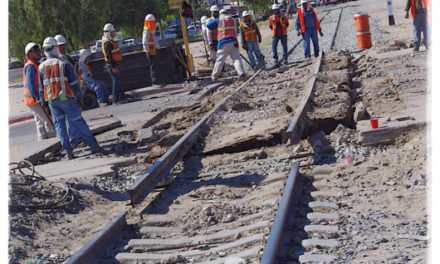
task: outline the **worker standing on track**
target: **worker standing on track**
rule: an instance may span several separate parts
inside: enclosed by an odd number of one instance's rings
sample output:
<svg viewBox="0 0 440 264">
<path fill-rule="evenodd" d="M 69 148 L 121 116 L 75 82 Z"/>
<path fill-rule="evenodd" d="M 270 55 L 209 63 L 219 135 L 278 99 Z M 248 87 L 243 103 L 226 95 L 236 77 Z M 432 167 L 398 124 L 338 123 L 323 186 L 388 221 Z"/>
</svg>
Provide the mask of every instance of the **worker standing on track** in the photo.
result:
<svg viewBox="0 0 440 264">
<path fill-rule="evenodd" d="M 113 85 L 112 89 L 113 105 L 115 105 L 128 102 L 125 97 L 125 93 L 121 83 L 121 79 L 118 67 L 118 65 L 122 59 L 122 55 L 117 43 L 113 39 L 115 33 L 115 29 L 112 23 L 108 23 L 103 27 L 102 47 L 102 51 L 104 56 L 105 64 L 107 70 L 111 77 Z"/>
<path fill-rule="evenodd" d="M 286 65 L 288 63 L 287 56 L 288 56 L 287 51 L 287 28 L 289 25 L 288 17 L 284 14 L 280 14 L 279 6 L 273 3 L 272 8 L 273 15 L 269 19 L 269 26 L 272 31 L 272 49 L 273 57 L 276 63 L 278 63 L 278 58 L 277 47 L 280 40 L 283 48 L 283 60 Z"/>
<path fill-rule="evenodd" d="M 209 47 L 209 60 L 215 63 L 217 57 L 218 41 L 218 32 L 216 28 L 212 30 L 208 28 L 207 37 L 207 39 Z M 206 22 L 207 24 L 212 21 L 219 18 L 219 13 L 220 9 L 217 5 L 213 5 L 210 9 L 212 15 Z"/>
<path fill-rule="evenodd" d="M 423 38 L 424 38 L 423 42 L 427 50 L 429 48 L 428 27 L 428 21 L 431 17 L 430 12 L 430 2 L 427 0 L 407 0 L 406 8 L 405 9 L 406 13 L 405 18 L 409 18 L 409 13 L 411 10 L 411 18 L 413 18 L 413 22 L 414 30 L 413 28 L 414 36 L 414 51 L 419 51 L 421 40 L 421 35 L 423 31 Z"/>
<path fill-rule="evenodd" d="M 295 28 L 297 31 L 297 36 L 302 35 L 303 39 L 303 46 L 306 60 L 311 58 L 310 51 L 310 39 L 312 40 L 314 49 L 314 53 L 315 57 L 319 57 L 319 48 L 318 31 L 322 38 L 323 35 L 317 15 L 312 6 L 308 7 L 308 0 L 301 0 L 301 8 L 297 10 L 297 15 L 295 24 Z"/>
<path fill-rule="evenodd" d="M 53 127 L 49 118 L 40 104 L 39 87 L 39 79 L 38 70 L 39 64 L 38 62 L 41 58 L 41 52 L 39 46 L 35 42 L 31 42 L 26 45 L 25 50 L 26 58 L 27 60 L 23 68 L 24 101 L 24 104 L 29 107 L 33 115 L 36 126 L 38 142 L 39 141 L 50 138 L 57 136 Z"/>
<path fill-rule="evenodd" d="M 246 80 L 246 75 L 240 55 L 239 49 L 239 45 L 237 39 L 237 24 L 235 20 L 232 16 L 228 15 L 226 10 L 222 9 L 220 12 L 220 18 L 212 20 L 207 24 L 207 28 L 211 30 L 211 31 L 217 29 L 218 31 L 218 37 L 217 58 L 212 72 L 211 79 L 214 81 L 218 79 L 227 57 L 230 56 L 234 63 L 234 66 L 239 76 L 239 81 L 243 81 Z"/>
<path fill-rule="evenodd" d="M 142 40 L 143 50 L 145 51 L 147 60 L 149 64 L 150 70 L 150 74 L 153 85 L 158 85 L 157 68 L 157 63 L 156 49 L 154 33 L 156 26 L 156 20 L 153 14 L 148 14 L 145 18 L 144 23 L 143 36 Z"/>
<path fill-rule="evenodd" d="M 69 124 L 75 127 L 79 134 L 90 147 L 93 153 L 100 152 L 105 152 L 98 144 L 82 116 L 75 97 L 79 99 L 82 97 L 78 82 L 71 64 L 59 58 L 59 54 L 57 41 L 52 37 L 47 37 L 43 43 L 44 52 L 47 58 L 39 67 L 39 90 L 42 106 L 50 108 L 55 125 L 55 129 L 62 146 L 62 154 L 66 155 L 67 159 L 73 159 L 74 157 L 72 148 L 69 142 L 66 125 L 66 117 L 69 121 Z"/>
<path fill-rule="evenodd" d="M 260 32 L 256 23 L 253 19 L 249 11 L 245 10 L 242 14 L 242 19 L 240 23 L 241 34 L 242 44 L 242 48 L 246 50 L 251 64 L 253 69 L 258 69 L 264 66 L 264 58 L 261 53 L 260 49 L 259 44 L 262 40 Z M 255 59 L 255 58 L 258 60 L 258 66 Z"/>
<path fill-rule="evenodd" d="M 86 49 L 82 49 L 78 52 L 80 56 L 78 64 L 78 73 L 81 86 L 82 84 L 86 88 L 92 91 L 96 94 L 99 105 L 101 107 L 109 105 L 109 98 L 106 85 L 103 81 L 94 79 L 90 75 L 90 66 L 88 65 L 89 57 L 92 54 Z"/>
</svg>

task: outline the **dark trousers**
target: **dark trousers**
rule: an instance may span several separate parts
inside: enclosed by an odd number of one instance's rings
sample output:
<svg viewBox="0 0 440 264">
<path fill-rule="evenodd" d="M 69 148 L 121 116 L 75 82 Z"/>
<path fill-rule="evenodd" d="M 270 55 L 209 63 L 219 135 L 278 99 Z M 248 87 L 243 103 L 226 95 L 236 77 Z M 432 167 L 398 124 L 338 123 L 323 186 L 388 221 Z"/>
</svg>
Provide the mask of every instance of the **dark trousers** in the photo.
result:
<svg viewBox="0 0 440 264">
<path fill-rule="evenodd" d="M 148 61 L 150 69 L 150 73 L 151 79 L 153 84 L 158 84 L 158 69 L 157 56 L 155 55 L 150 55 L 148 59 Z"/>
<path fill-rule="evenodd" d="M 122 89 L 120 73 L 114 73 L 110 64 L 106 64 L 106 68 L 111 77 L 113 86 L 112 89 L 113 103 L 116 103 L 120 101 L 125 99 L 125 93 L 123 87 Z"/>
</svg>

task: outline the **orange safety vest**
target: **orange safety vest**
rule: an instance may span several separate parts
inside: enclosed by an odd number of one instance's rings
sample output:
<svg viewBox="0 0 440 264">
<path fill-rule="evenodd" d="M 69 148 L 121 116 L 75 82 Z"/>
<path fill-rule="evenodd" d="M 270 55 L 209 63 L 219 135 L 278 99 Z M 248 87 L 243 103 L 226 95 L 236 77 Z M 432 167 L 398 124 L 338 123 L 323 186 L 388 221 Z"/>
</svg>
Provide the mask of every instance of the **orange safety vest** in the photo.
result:
<svg viewBox="0 0 440 264">
<path fill-rule="evenodd" d="M 55 99 L 59 97 L 61 91 L 64 91 L 67 97 L 75 98 L 75 96 L 73 91 L 69 83 L 65 69 L 66 62 L 60 59 L 53 58 L 49 58 L 40 65 L 39 70 L 43 77 L 44 97 L 45 101 L 49 101 Z"/>
<path fill-rule="evenodd" d="M 107 56 L 105 52 L 105 44 L 110 41 L 113 47 L 111 57 L 112 55 L 112 60 L 117 61 L 121 61 L 122 59 L 122 55 L 117 43 L 113 41 L 107 40 L 103 40 L 102 43 L 102 51 L 104 56 L 104 60 L 107 61 Z"/>
<path fill-rule="evenodd" d="M 431 20 L 431 1 L 426 0 L 422 0 L 423 3 L 426 9 L 426 13 L 428 21 L 429 20 Z M 415 18 L 415 0 L 412 0 L 411 5 L 411 15 L 410 13 L 411 18 Z"/>
<path fill-rule="evenodd" d="M 287 26 L 288 20 L 287 18 L 283 13 L 282 17 L 276 15 L 272 15 L 269 19 L 269 25 L 272 26 L 272 36 L 275 36 L 277 29 L 277 21 L 281 21 L 280 22 L 282 29 L 282 35 L 287 35 Z"/>
<path fill-rule="evenodd" d="M 241 26 L 243 28 L 245 41 L 257 41 L 257 33 L 256 29 L 257 27 L 254 21 L 251 21 L 250 23 L 250 27 L 249 25 L 245 23 L 245 19 L 243 18 L 242 17 Z"/>
<path fill-rule="evenodd" d="M 150 36 L 148 41 L 149 49 L 149 54 L 152 55 L 156 55 L 155 41 L 153 32 L 150 31 Z"/>
<path fill-rule="evenodd" d="M 234 19 L 230 17 L 226 17 L 228 18 L 220 19 L 220 20 L 218 28 L 218 33 L 217 37 L 219 41 L 220 40 L 224 38 L 233 37 L 237 38 L 236 24 L 235 19 Z"/>
<path fill-rule="evenodd" d="M 30 60 L 28 60 L 24 66 L 23 69 L 23 74 L 24 94 L 24 104 L 28 106 L 39 104 L 39 102 L 35 100 L 34 99 L 31 94 L 29 90 L 26 85 L 27 81 L 25 70 L 28 65 L 32 65 L 35 69 L 35 76 L 34 83 L 36 87 L 37 93 L 39 92 L 39 82 L 38 67 L 39 67 L 34 61 Z"/>
<path fill-rule="evenodd" d="M 301 8 L 297 10 L 297 14 L 299 17 L 300 27 L 301 33 L 305 33 L 306 29 L 305 25 L 304 16 L 302 10 L 302 8 Z M 315 24 L 315 28 L 319 31 L 321 30 L 319 21 L 316 13 L 312 7 L 309 7 L 313 13 L 314 17 Z"/>
</svg>

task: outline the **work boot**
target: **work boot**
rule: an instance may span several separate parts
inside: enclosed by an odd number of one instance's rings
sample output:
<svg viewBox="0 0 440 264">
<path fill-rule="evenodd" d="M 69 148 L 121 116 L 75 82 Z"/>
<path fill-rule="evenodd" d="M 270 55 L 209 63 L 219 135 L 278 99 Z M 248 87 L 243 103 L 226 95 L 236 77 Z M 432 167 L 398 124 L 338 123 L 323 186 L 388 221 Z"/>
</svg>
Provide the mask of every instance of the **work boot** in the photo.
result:
<svg viewBox="0 0 440 264">
<path fill-rule="evenodd" d="M 70 160 L 75 159 L 75 157 L 73 153 L 71 152 L 67 152 L 65 158 L 67 159 L 65 160 Z"/>
<path fill-rule="evenodd" d="M 417 46 L 415 46 L 413 50 L 414 51 L 419 51 L 419 47 Z"/>
<path fill-rule="evenodd" d="M 288 65 L 288 60 L 286 59 L 283 61 L 284 65 Z"/>
<path fill-rule="evenodd" d="M 245 74 L 241 74 L 243 75 L 240 75 L 237 81 L 239 82 L 243 82 L 247 80 L 247 75 Z"/>
<path fill-rule="evenodd" d="M 109 154 L 109 152 L 100 146 L 96 146 L 98 147 L 91 148 L 92 155 L 93 154 L 99 153 L 105 155 Z"/>
<path fill-rule="evenodd" d="M 211 75 L 211 80 L 213 81 L 217 81 L 218 79 L 218 77 L 217 77 L 213 75 L 212 77 Z"/>
</svg>

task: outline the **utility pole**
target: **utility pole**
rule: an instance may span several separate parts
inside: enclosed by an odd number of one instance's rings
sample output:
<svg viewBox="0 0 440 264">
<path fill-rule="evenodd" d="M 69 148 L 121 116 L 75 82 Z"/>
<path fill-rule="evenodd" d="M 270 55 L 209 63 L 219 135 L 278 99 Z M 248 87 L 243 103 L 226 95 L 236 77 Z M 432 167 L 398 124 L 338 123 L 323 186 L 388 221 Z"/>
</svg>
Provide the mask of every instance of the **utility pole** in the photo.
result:
<svg viewBox="0 0 440 264">
<path fill-rule="evenodd" d="M 392 4 L 392 0 L 386 0 L 387 2 L 388 12 L 389 24 L 390 26 L 395 25 L 394 17 L 393 15 Z"/>
</svg>

